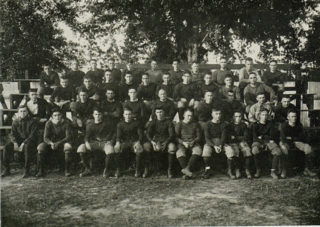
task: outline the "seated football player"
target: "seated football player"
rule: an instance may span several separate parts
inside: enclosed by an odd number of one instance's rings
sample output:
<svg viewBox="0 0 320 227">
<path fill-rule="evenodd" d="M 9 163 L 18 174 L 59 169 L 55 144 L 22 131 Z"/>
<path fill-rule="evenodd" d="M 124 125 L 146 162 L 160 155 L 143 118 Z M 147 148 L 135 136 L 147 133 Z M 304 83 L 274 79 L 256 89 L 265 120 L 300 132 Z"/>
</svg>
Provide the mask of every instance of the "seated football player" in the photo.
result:
<svg viewBox="0 0 320 227">
<path fill-rule="evenodd" d="M 170 77 L 171 77 L 171 81 L 173 85 L 177 85 L 178 83 L 182 82 L 182 76 L 183 72 L 179 67 L 179 60 L 175 59 L 174 58 L 172 65 L 173 69 L 169 71 Z"/>
<path fill-rule="evenodd" d="M 198 93 L 196 85 L 191 81 L 191 76 L 190 72 L 184 72 L 182 77 L 183 81 L 175 86 L 173 98 L 177 102 L 177 106 L 180 120 L 183 119 L 184 110 L 189 107 L 196 109 L 199 103 L 198 98 Z"/>
<path fill-rule="evenodd" d="M 225 100 L 227 99 L 228 95 L 228 91 L 232 90 L 233 91 L 235 95 L 235 99 L 241 102 L 241 96 L 239 87 L 233 85 L 232 77 L 231 75 L 227 75 L 224 80 L 224 85 L 220 87 L 220 90 L 219 90 L 221 98 Z"/>
<path fill-rule="evenodd" d="M 70 103 L 76 101 L 76 91 L 74 87 L 69 84 L 68 78 L 65 77 L 61 77 L 60 80 L 60 86 L 57 87 L 54 91 L 50 98 L 50 102 L 54 104 L 62 110 L 63 114 L 70 110 Z"/>
<path fill-rule="evenodd" d="M 118 84 L 122 81 L 121 80 L 122 74 L 120 69 L 115 68 L 115 59 L 111 58 L 108 59 L 105 59 L 104 62 L 107 63 L 108 67 L 109 68 L 105 71 L 107 71 L 107 70 L 111 72 L 111 78 L 113 83 Z"/>
<path fill-rule="evenodd" d="M 213 78 L 213 82 L 219 85 L 220 87 L 224 85 L 225 83 L 225 79 L 227 76 L 231 76 L 232 79 L 233 75 L 233 72 L 227 68 L 227 59 L 225 57 L 221 57 L 220 60 L 220 69 L 216 70 L 212 73 Z"/>
<path fill-rule="evenodd" d="M 201 130 L 200 126 L 197 122 L 193 121 L 193 113 L 191 109 L 185 109 L 183 116 L 183 120 L 179 122 L 175 126 L 175 131 L 177 143 L 178 143 L 177 148 L 176 156 L 182 169 L 183 177 L 185 179 L 190 179 L 193 175 L 192 171 L 195 165 L 199 158 L 202 154 L 202 149 L 199 144 L 201 141 Z M 191 156 L 188 162 L 187 160 L 187 151 Z"/>
<path fill-rule="evenodd" d="M 204 97 L 206 91 L 211 91 L 214 99 L 219 99 L 219 87 L 212 82 L 212 77 L 211 73 L 206 73 L 204 77 L 204 81 L 199 85 L 199 97 Z"/>
<path fill-rule="evenodd" d="M 39 97 L 43 98 L 43 95 L 51 95 L 56 87 L 59 86 L 59 76 L 57 72 L 51 70 L 51 67 L 48 65 L 44 65 L 44 71 L 41 72 L 40 77 L 40 87 L 38 90 Z"/>
<path fill-rule="evenodd" d="M 197 84 L 195 85 L 200 85 L 202 83 L 205 73 L 201 70 L 200 69 L 199 62 L 195 61 L 193 61 L 191 65 L 191 67 L 190 74 L 192 83 Z"/>
<path fill-rule="evenodd" d="M 304 171 L 304 175 L 314 177 L 316 176 L 316 173 L 312 172 L 310 169 L 312 165 L 313 157 L 314 153 L 313 149 L 309 144 L 305 143 L 305 140 L 303 131 L 303 127 L 301 123 L 297 122 L 297 112 L 294 110 L 289 110 L 287 116 L 288 121 L 281 124 L 280 134 L 281 140 L 280 145 L 283 155 L 283 160 L 281 163 L 282 170 L 281 171 L 281 178 L 286 178 L 286 170 L 287 158 L 289 154 L 289 149 L 296 148 L 305 153 L 305 160 L 306 162 Z"/>
<path fill-rule="evenodd" d="M 67 177 L 71 176 L 70 169 L 72 148 L 72 139 L 71 126 L 68 120 L 63 118 L 61 110 L 57 108 L 53 108 L 51 111 L 53 117 L 47 122 L 45 126 L 44 137 L 44 142 L 38 145 L 37 149 L 38 151 L 38 172 L 35 177 L 42 177 L 44 174 L 44 170 L 43 166 L 45 158 L 48 158 L 48 156 L 54 156 L 54 158 L 61 158 L 64 152 L 65 172 L 65 176 Z"/>
<path fill-rule="evenodd" d="M 88 175 L 92 174 L 95 164 L 96 157 L 98 152 L 104 152 L 106 156 L 105 159 L 105 166 L 103 176 L 105 178 L 109 177 L 109 167 L 114 153 L 114 147 L 116 136 L 116 123 L 109 119 L 103 121 L 103 113 L 102 109 L 98 108 L 94 108 L 93 113 L 93 122 L 89 123 L 87 127 L 85 138 L 85 143 L 80 145 L 77 150 L 77 153 L 79 153 L 83 164 L 85 168 L 84 172 L 80 174 L 80 177 L 88 176 Z"/>
<path fill-rule="evenodd" d="M 97 61 L 94 59 L 93 58 L 90 62 L 91 69 L 85 74 L 91 78 L 94 85 L 99 86 L 102 82 L 103 77 L 104 75 L 104 71 L 102 69 L 98 69 L 97 66 Z"/>
<path fill-rule="evenodd" d="M 282 153 L 279 147 L 275 141 L 275 128 L 272 122 L 268 121 L 269 115 L 267 109 L 261 109 L 259 117 L 259 121 L 258 121 L 252 125 L 252 133 L 253 137 L 252 152 L 254 159 L 256 170 L 254 177 L 259 178 L 261 173 L 261 152 L 264 150 L 268 150 L 273 155 L 272 162 L 271 177 L 274 179 L 278 179 L 276 171 L 278 167 L 279 160 Z"/>
<path fill-rule="evenodd" d="M 242 121 L 242 117 L 243 113 L 239 110 L 235 110 L 233 117 L 233 120 L 228 126 L 229 142 L 231 147 L 235 153 L 235 158 L 236 178 L 240 178 L 241 176 L 239 159 L 240 153 L 241 150 L 242 156 L 245 160 L 245 170 L 247 178 L 250 179 L 252 178 L 250 171 L 250 160 L 252 155 L 251 150 L 251 149 L 248 144 L 248 126 L 243 122 Z"/>
<path fill-rule="evenodd" d="M 83 85 L 77 88 L 77 92 L 79 95 L 79 91 L 82 90 L 86 90 L 88 94 L 89 99 L 91 99 L 97 102 L 100 100 L 100 96 L 98 87 L 95 85 L 94 84 L 90 76 L 86 75 L 83 79 Z"/>
<path fill-rule="evenodd" d="M 146 136 L 148 140 L 143 146 L 146 152 L 152 155 L 156 156 L 156 165 L 158 171 L 160 163 L 161 156 L 168 155 L 168 178 L 173 178 L 172 169 L 176 147 L 174 143 L 174 127 L 170 119 L 165 119 L 165 113 L 162 107 L 155 106 L 155 111 L 156 119 L 153 119 L 148 126 Z"/>
<path fill-rule="evenodd" d="M 74 86 L 75 88 L 80 87 L 83 81 L 83 77 L 85 76 L 85 73 L 78 69 L 79 63 L 77 60 L 72 60 L 71 63 L 71 71 L 66 74 L 66 76 L 69 80 L 70 85 Z"/>
<path fill-rule="evenodd" d="M 6 177 L 4 176 L 10 175 L 10 159 L 12 152 L 16 152 L 20 161 L 24 157 L 24 168 L 22 178 L 27 178 L 30 174 L 30 168 L 32 152 L 34 152 L 36 147 L 37 139 L 37 135 L 38 121 L 28 116 L 28 110 L 26 106 L 18 106 L 18 118 L 12 121 L 12 125 L 11 142 L 7 143 L 4 147 L 3 154 L 3 162 L 4 170 L 1 175 L 1 177 Z"/>
<path fill-rule="evenodd" d="M 195 112 L 196 118 L 196 120 L 197 118 L 202 129 L 204 129 L 204 126 L 206 122 L 212 119 L 211 113 L 212 115 L 212 109 L 214 105 L 213 100 L 213 92 L 211 91 L 206 91 L 204 96 L 204 100 L 200 102 Z"/>
<path fill-rule="evenodd" d="M 141 74 L 139 70 L 133 67 L 134 62 L 133 60 L 129 60 L 126 64 L 126 68 L 122 70 L 122 76 L 121 83 L 124 83 L 124 78 L 128 71 L 132 75 L 133 79 L 133 83 L 137 85 L 139 85 L 141 82 Z"/>
<path fill-rule="evenodd" d="M 106 92 L 106 99 L 101 102 L 101 105 L 100 105 L 103 111 L 104 117 L 106 119 L 108 119 L 114 122 L 117 124 L 122 116 L 122 105 L 119 101 L 115 99 L 115 94 L 113 90 L 109 89 L 107 89 Z"/>
<path fill-rule="evenodd" d="M 146 107 L 143 101 L 138 98 L 137 96 L 137 92 L 135 88 L 130 88 L 128 92 L 129 97 L 130 97 L 128 101 L 127 99 L 123 106 L 124 109 L 127 108 L 131 110 L 131 114 L 133 119 L 138 121 L 143 124 L 145 124 L 148 120 L 149 116 L 147 116 L 146 111 Z"/>
<path fill-rule="evenodd" d="M 270 94 L 270 102 L 273 103 L 275 97 L 275 93 L 273 89 L 270 87 L 264 84 L 260 83 L 257 82 L 257 77 L 256 73 L 253 72 L 249 74 L 249 84 L 245 87 L 244 92 L 244 99 L 247 106 L 246 107 L 246 112 L 248 113 L 250 109 L 251 106 L 257 102 L 256 99 L 257 94 L 262 92 L 263 93 L 267 92 L 268 93 Z"/>
<path fill-rule="evenodd" d="M 149 82 L 149 75 L 145 73 L 143 74 L 142 75 L 142 82 L 137 91 L 137 97 L 144 102 L 144 103 L 146 107 L 146 114 L 150 116 L 153 103 L 156 97 L 156 93 L 155 93 L 157 86 L 157 84 Z"/>
<path fill-rule="evenodd" d="M 291 101 L 291 100 L 289 96 L 284 95 L 281 100 L 281 101 L 275 108 L 275 120 L 276 124 L 280 124 L 285 122 L 286 120 L 287 122 L 287 115 L 289 110 L 297 110 L 296 106 L 289 102 Z M 297 113 L 297 120 L 298 122 L 300 118 L 300 114 Z"/>
<path fill-rule="evenodd" d="M 100 87 L 99 88 L 101 92 L 101 100 L 103 100 L 107 89 L 110 89 L 114 91 L 115 97 L 117 100 L 119 97 L 119 87 L 118 83 L 112 82 L 112 74 L 111 70 L 107 69 L 105 72 L 104 76 L 104 80 Z"/>
<path fill-rule="evenodd" d="M 119 86 L 119 101 L 124 102 L 129 99 L 128 93 L 130 88 L 138 89 L 138 84 L 133 83 L 133 77 L 131 72 L 129 71 L 128 70 L 124 76 L 124 83 L 120 83 Z"/>
<path fill-rule="evenodd" d="M 142 146 L 143 142 L 143 130 L 139 121 L 133 119 L 132 114 L 132 110 L 126 108 L 125 110 L 124 108 L 123 119 L 125 119 L 117 124 L 117 132 L 116 143 L 114 147 L 115 151 L 115 162 L 117 170 L 116 169 L 115 177 L 120 177 L 122 170 L 122 162 L 128 158 L 128 153 L 132 151 L 135 155 L 135 177 L 141 177 L 140 166 L 141 158 L 144 151 Z M 146 177 L 148 173 L 148 168 L 146 165 L 143 176 Z"/>
<path fill-rule="evenodd" d="M 161 79 L 163 74 L 162 70 L 158 69 L 157 64 L 158 63 L 154 60 L 152 60 L 150 64 L 151 67 L 152 68 L 145 72 L 149 75 L 150 82 L 152 83 L 159 84 L 161 83 Z"/>
<path fill-rule="evenodd" d="M 272 121 L 273 119 L 274 113 L 271 106 L 269 102 L 266 101 L 265 94 L 261 92 L 262 93 L 258 93 L 256 98 L 258 102 L 252 105 L 251 107 L 248 115 L 248 119 L 250 123 L 254 123 L 258 121 L 259 119 L 260 111 L 263 109 L 267 109 L 268 111 L 268 121 Z"/>
<path fill-rule="evenodd" d="M 226 115 L 223 117 L 225 121 L 226 120 L 230 122 L 233 118 L 233 114 L 235 110 L 245 111 L 244 110 L 243 103 L 235 99 L 235 94 L 233 90 L 229 90 L 228 93 L 227 99 L 224 101 L 223 101 L 221 105 L 223 108 L 224 113 L 222 114 Z"/>
<path fill-rule="evenodd" d="M 87 90 L 82 88 L 79 92 L 78 97 L 79 95 L 79 101 L 75 102 L 74 105 L 73 104 L 71 108 L 72 114 L 72 121 L 73 119 L 72 126 L 77 129 L 78 129 L 83 132 L 85 131 L 86 127 L 86 126 L 92 118 L 92 113 L 94 108 L 96 104 L 93 100 L 89 99 Z"/>
<path fill-rule="evenodd" d="M 227 144 L 228 140 L 227 123 L 222 121 L 221 120 L 221 110 L 217 108 L 217 109 L 212 108 L 212 120 L 207 122 L 204 127 L 205 141 L 206 142 L 203 148 L 203 156 L 205 167 L 204 179 L 208 179 L 212 175 L 211 164 L 211 159 L 214 152 L 218 154 L 223 154 L 227 157 L 228 169 L 228 174 L 231 179 L 236 179 L 232 172 L 232 168 L 234 161 L 235 156 L 236 156 L 235 152 L 229 144 Z M 239 168 L 237 168 L 237 178 L 239 175 Z"/>
<path fill-rule="evenodd" d="M 157 85 L 156 94 L 158 94 L 159 90 L 162 89 L 166 91 L 167 96 L 168 100 L 169 98 L 172 102 L 173 98 L 174 89 L 174 85 L 171 81 L 171 75 L 167 72 L 165 72 L 162 77 L 163 83 Z"/>
<path fill-rule="evenodd" d="M 155 107 L 160 107 L 164 110 L 165 116 L 165 118 L 170 119 L 171 121 L 173 120 L 175 116 L 177 111 L 176 110 L 174 102 L 167 98 L 167 94 L 165 90 L 163 89 L 161 89 L 158 91 L 158 95 L 159 99 L 156 99 L 154 102 L 152 109 L 152 118 L 154 119 L 156 118 L 155 111 Z"/>
</svg>

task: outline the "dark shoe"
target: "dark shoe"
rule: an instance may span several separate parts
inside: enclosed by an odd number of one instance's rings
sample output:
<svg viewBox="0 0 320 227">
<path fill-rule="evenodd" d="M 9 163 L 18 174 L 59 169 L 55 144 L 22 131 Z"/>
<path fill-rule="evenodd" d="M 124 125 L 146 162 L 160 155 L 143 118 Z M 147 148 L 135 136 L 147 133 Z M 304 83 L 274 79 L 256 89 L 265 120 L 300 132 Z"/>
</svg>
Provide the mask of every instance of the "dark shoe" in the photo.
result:
<svg viewBox="0 0 320 227">
<path fill-rule="evenodd" d="M 23 171 L 22 178 L 28 178 L 30 176 L 29 169 L 24 169 Z"/>
<path fill-rule="evenodd" d="M 180 171 L 185 175 L 191 178 L 193 175 L 193 174 L 189 169 L 188 167 L 185 168 Z"/>
<path fill-rule="evenodd" d="M 229 168 L 228 173 L 229 177 L 233 180 L 237 178 L 236 177 L 235 174 L 234 176 L 231 170 Z"/>
<path fill-rule="evenodd" d="M 85 177 L 91 175 L 92 173 L 90 169 L 86 169 L 82 174 L 81 172 L 79 176 L 81 177 Z"/>
<path fill-rule="evenodd" d="M 115 177 L 118 178 L 122 175 L 121 174 L 120 168 L 117 168 L 115 173 Z"/>
<path fill-rule="evenodd" d="M 184 180 L 188 180 L 192 179 L 192 178 L 186 175 L 182 175 L 184 176 L 182 177 Z"/>
<path fill-rule="evenodd" d="M 109 177 L 109 170 L 108 172 L 107 168 L 105 168 L 103 174 L 103 178 L 105 178 Z"/>
<path fill-rule="evenodd" d="M 209 179 L 213 174 L 212 170 L 210 169 L 206 169 L 208 170 L 205 170 L 203 177 L 203 179 Z"/>
<path fill-rule="evenodd" d="M 311 171 L 307 168 L 306 167 L 303 173 L 305 176 L 315 177 L 317 174 Z"/>
<path fill-rule="evenodd" d="M 256 178 L 260 178 L 261 173 L 261 169 L 257 169 L 255 174 L 254 177 Z"/>
<path fill-rule="evenodd" d="M 240 169 L 237 169 L 235 170 L 236 174 L 236 178 L 239 179 L 241 178 L 241 174 Z"/>
<path fill-rule="evenodd" d="M 41 171 L 40 171 L 34 176 L 39 177 L 43 177 L 44 175 L 45 174 Z"/>
<path fill-rule="evenodd" d="M 2 171 L 1 177 L 5 177 L 10 175 L 10 173 L 11 175 L 10 170 L 6 169 L 6 171 L 5 169 L 3 173 Z"/>
<path fill-rule="evenodd" d="M 249 169 L 247 169 L 245 170 L 247 178 L 248 179 L 252 179 L 252 176 Z"/>
<path fill-rule="evenodd" d="M 145 178 L 148 176 L 149 172 L 149 171 L 147 167 L 146 166 L 143 174 L 142 177 Z"/>
<path fill-rule="evenodd" d="M 274 180 L 278 180 L 278 177 L 276 173 L 276 170 L 271 170 L 271 174 L 270 175 Z"/>
<path fill-rule="evenodd" d="M 168 169 L 168 178 L 171 179 L 173 178 L 173 174 L 171 169 Z"/>
</svg>

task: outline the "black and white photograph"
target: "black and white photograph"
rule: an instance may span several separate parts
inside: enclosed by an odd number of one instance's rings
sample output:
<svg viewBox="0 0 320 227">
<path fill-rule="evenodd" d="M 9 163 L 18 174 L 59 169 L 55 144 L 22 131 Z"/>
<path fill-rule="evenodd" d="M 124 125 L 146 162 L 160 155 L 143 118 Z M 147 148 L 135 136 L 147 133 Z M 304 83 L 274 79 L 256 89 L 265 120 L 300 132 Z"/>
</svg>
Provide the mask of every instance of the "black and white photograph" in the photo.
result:
<svg viewBox="0 0 320 227">
<path fill-rule="evenodd" d="M 0 0 L 0 150 L 1 226 L 7 227 L 186 226 L 315 226 L 320 224 L 320 0 Z"/>
</svg>

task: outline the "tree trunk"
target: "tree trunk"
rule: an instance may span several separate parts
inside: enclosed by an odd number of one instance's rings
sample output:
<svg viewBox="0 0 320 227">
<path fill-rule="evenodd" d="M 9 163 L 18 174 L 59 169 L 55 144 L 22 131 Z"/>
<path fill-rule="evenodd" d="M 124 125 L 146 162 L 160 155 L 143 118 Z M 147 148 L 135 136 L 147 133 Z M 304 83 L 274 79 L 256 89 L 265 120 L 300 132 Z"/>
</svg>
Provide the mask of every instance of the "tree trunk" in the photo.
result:
<svg viewBox="0 0 320 227">
<path fill-rule="evenodd" d="M 194 61 L 198 61 L 198 44 L 196 43 L 191 43 L 193 44 L 189 44 L 188 53 L 188 64 L 190 64 Z"/>
</svg>

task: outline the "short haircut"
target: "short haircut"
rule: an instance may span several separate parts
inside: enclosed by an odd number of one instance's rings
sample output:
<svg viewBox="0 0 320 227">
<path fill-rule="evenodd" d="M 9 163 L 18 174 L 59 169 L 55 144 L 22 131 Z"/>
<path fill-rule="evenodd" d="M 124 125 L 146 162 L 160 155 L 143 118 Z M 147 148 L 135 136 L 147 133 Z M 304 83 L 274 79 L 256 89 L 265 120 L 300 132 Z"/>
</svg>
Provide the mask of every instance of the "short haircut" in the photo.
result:
<svg viewBox="0 0 320 227">
<path fill-rule="evenodd" d="M 26 108 L 28 110 L 27 106 L 25 105 L 19 105 L 17 109 L 18 110 L 24 108 Z"/>
<path fill-rule="evenodd" d="M 179 64 L 179 60 L 177 59 L 175 59 L 171 62 L 178 62 Z"/>
<path fill-rule="evenodd" d="M 213 94 L 213 91 L 207 90 L 206 90 L 204 94 L 205 95 L 207 95 L 205 94 L 209 92 Z"/>
<path fill-rule="evenodd" d="M 250 78 L 250 75 L 255 75 L 256 76 L 258 75 L 254 72 L 250 72 L 249 75 Z"/>
<path fill-rule="evenodd" d="M 233 76 L 231 74 L 227 74 L 225 77 L 225 79 L 229 78 L 233 80 Z"/>
<path fill-rule="evenodd" d="M 134 90 L 137 91 L 137 89 L 133 87 L 132 87 L 128 89 L 128 93 L 130 90 Z"/>
<path fill-rule="evenodd" d="M 143 76 L 147 76 L 149 78 L 150 77 L 148 73 L 145 72 L 141 74 L 141 79 Z"/>
<path fill-rule="evenodd" d="M 115 90 L 111 88 L 107 88 L 105 91 L 105 92 L 110 91 L 114 92 L 115 94 Z"/>
<path fill-rule="evenodd" d="M 88 93 L 88 90 L 84 88 L 80 88 L 78 92 L 79 95 L 81 91 L 82 92 Z"/>
<path fill-rule="evenodd" d="M 287 95 L 283 95 L 281 99 L 281 100 L 285 98 L 290 99 L 291 101 L 291 97 Z"/>
<path fill-rule="evenodd" d="M 262 112 L 266 112 L 269 113 L 269 110 L 265 108 L 263 108 L 260 110 L 260 115 Z"/>
<path fill-rule="evenodd" d="M 184 76 L 187 74 L 191 76 L 191 72 L 189 70 L 185 70 L 183 73 L 183 77 Z"/>
<path fill-rule="evenodd" d="M 83 78 L 83 81 L 87 79 L 87 80 L 90 79 L 91 81 L 91 77 L 89 75 L 85 75 Z"/>
<path fill-rule="evenodd" d="M 204 79 L 205 77 L 205 76 L 209 75 L 212 79 L 212 75 L 211 72 L 206 71 L 204 74 Z"/>
<path fill-rule="evenodd" d="M 110 69 L 106 69 L 104 73 L 105 74 L 107 72 L 113 73 L 112 72 Z"/>
<path fill-rule="evenodd" d="M 128 75 L 132 75 L 132 72 L 130 71 L 126 71 L 125 76 Z"/>
<path fill-rule="evenodd" d="M 165 75 L 169 75 L 171 77 L 170 73 L 167 71 L 163 73 L 162 77 Z"/>
<path fill-rule="evenodd" d="M 199 62 L 198 61 L 194 61 L 193 60 L 192 65 L 195 64 L 199 64 Z"/>
<path fill-rule="evenodd" d="M 132 112 L 132 109 L 128 107 L 127 107 L 125 108 L 124 108 L 123 112 L 128 111 Z"/>
<path fill-rule="evenodd" d="M 51 111 L 52 116 L 54 112 L 57 112 L 62 113 L 62 111 L 58 108 L 52 108 Z"/>
<path fill-rule="evenodd" d="M 253 59 L 251 57 L 247 57 L 245 60 L 245 63 L 247 61 L 251 61 L 252 63 Z"/>
<path fill-rule="evenodd" d="M 214 107 L 213 109 L 212 107 L 212 112 L 219 112 L 220 111 L 221 112 L 222 111 L 220 107 Z"/>
<path fill-rule="evenodd" d="M 164 110 L 163 106 L 157 106 L 156 105 L 155 110 L 160 110 L 164 111 Z"/>
<path fill-rule="evenodd" d="M 186 108 L 183 113 L 184 114 L 187 112 L 191 112 L 193 115 L 193 110 L 190 108 Z"/>
<path fill-rule="evenodd" d="M 62 76 L 61 75 L 60 80 L 69 80 L 69 78 L 65 76 Z"/>
<path fill-rule="evenodd" d="M 287 117 L 290 113 L 294 113 L 297 114 L 297 111 L 293 109 L 289 109 L 287 112 Z"/>
<path fill-rule="evenodd" d="M 28 92 L 28 93 L 33 92 L 37 92 L 37 89 L 31 88 L 30 88 Z"/>
<path fill-rule="evenodd" d="M 165 91 L 167 93 L 165 89 L 161 88 L 160 90 L 159 88 L 158 95 L 160 91 Z"/>
<path fill-rule="evenodd" d="M 271 64 L 273 62 L 277 64 L 277 61 L 273 59 L 268 63 Z"/>
<path fill-rule="evenodd" d="M 221 58 L 220 56 L 220 61 L 224 59 L 225 60 L 227 60 L 226 57 L 222 56 Z"/>
<path fill-rule="evenodd" d="M 101 107 L 96 107 L 93 109 L 93 114 L 96 110 L 98 113 L 102 113 L 103 111 Z"/>
<path fill-rule="evenodd" d="M 264 95 L 265 97 L 265 93 L 264 92 L 260 92 L 255 96 L 257 97 L 261 95 Z"/>
<path fill-rule="evenodd" d="M 239 109 L 235 109 L 233 113 L 233 115 L 236 113 L 240 113 L 241 115 L 242 116 L 243 116 L 243 112 Z"/>
<path fill-rule="evenodd" d="M 157 63 L 157 61 L 153 59 L 151 59 L 150 63 L 155 62 Z"/>
</svg>

